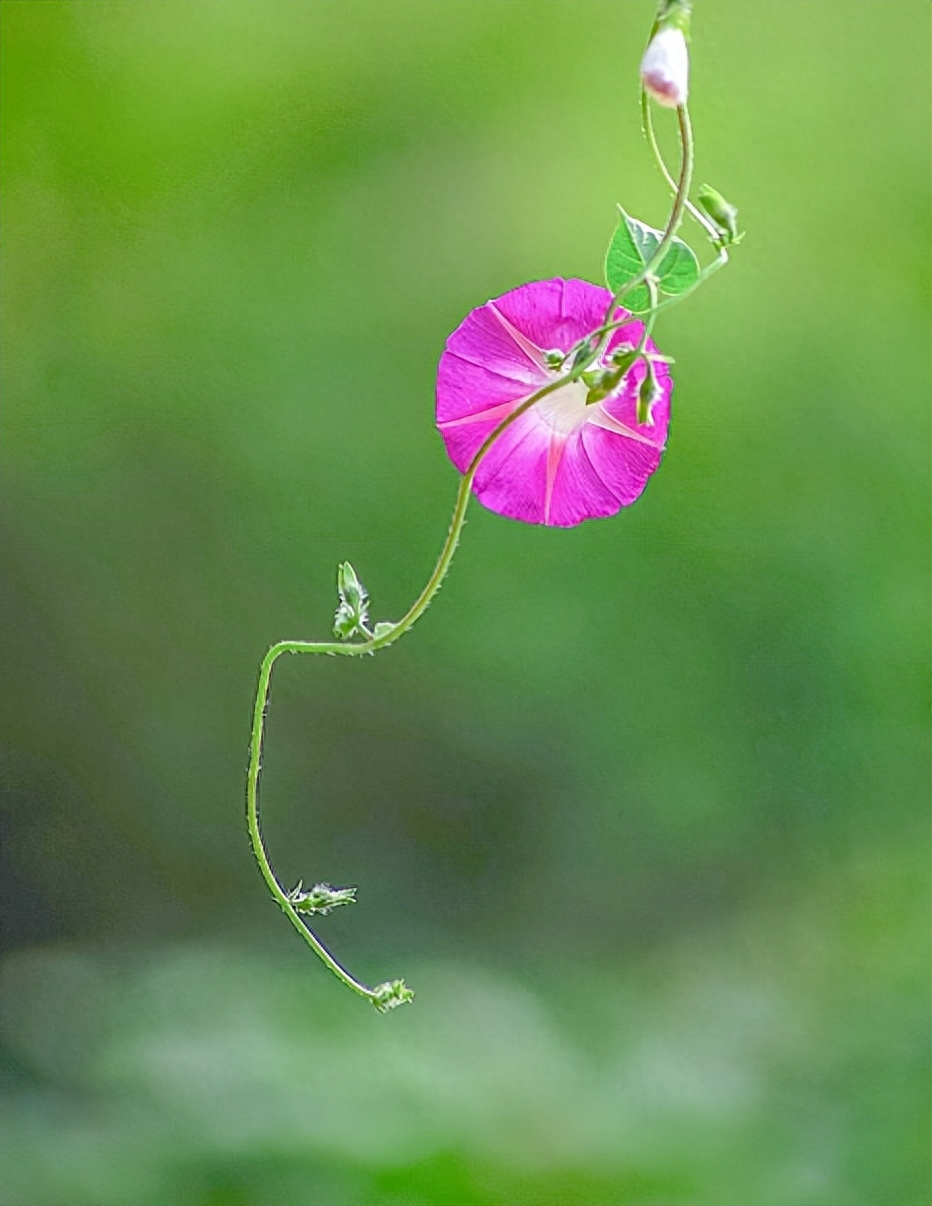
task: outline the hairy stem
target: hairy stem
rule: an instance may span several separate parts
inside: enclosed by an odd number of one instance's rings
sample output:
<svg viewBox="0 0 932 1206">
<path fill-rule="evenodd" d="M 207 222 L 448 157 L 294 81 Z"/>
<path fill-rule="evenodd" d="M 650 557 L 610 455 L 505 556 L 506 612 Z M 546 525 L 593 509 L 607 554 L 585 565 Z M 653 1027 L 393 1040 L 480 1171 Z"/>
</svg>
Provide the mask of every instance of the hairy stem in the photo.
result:
<svg viewBox="0 0 932 1206">
<path fill-rule="evenodd" d="M 649 98 L 646 90 L 642 87 L 640 95 L 640 102 L 642 121 L 642 128 L 651 153 L 669 188 L 675 193 L 678 186 L 667 166 L 656 138 Z M 685 208 L 698 224 L 702 226 L 711 241 L 718 245 L 719 241 L 719 232 L 709 218 L 687 198 Z"/>
<path fill-rule="evenodd" d="M 286 653 L 355 656 L 373 653 L 394 643 L 412 627 L 427 608 L 447 574 L 463 528 L 473 480 L 482 460 L 500 434 L 540 399 L 579 378 L 583 369 L 576 368 L 549 383 L 525 400 L 492 431 L 481 446 L 461 479 L 447 536 L 433 572 L 424 588 L 404 617 L 384 633 L 356 642 L 282 640 L 268 650 L 261 664 L 253 712 L 246 800 L 247 828 L 254 856 L 271 894 L 304 940 L 338 979 L 353 991 L 375 1003 L 379 1002 L 379 992 L 359 982 L 334 959 L 299 914 L 273 871 L 262 836 L 259 815 L 259 783 L 265 724 L 272 670 L 279 657 Z"/>
<path fill-rule="evenodd" d="M 620 303 L 627 294 L 650 278 L 663 259 L 681 222 L 687 206 L 694 165 L 694 146 L 691 126 L 687 106 L 677 107 L 677 115 L 681 146 L 681 164 L 679 177 L 674 186 L 675 190 L 671 211 L 662 235 L 652 255 L 641 271 L 622 285 L 615 293 L 608 304 L 602 326 L 588 336 L 589 352 L 581 364 L 583 368 L 587 367 L 601 354 L 612 332 L 633 320 L 630 316 L 616 322 L 613 317 Z M 669 302 L 660 303 L 652 296 L 648 321 Z"/>
</svg>

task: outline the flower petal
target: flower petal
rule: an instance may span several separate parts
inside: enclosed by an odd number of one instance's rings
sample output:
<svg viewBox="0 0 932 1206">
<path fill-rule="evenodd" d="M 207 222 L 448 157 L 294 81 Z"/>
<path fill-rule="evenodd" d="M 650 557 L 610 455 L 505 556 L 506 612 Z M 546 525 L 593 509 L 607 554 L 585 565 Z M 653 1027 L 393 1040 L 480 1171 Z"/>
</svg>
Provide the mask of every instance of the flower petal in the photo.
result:
<svg viewBox="0 0 932 1206">
<path fill-rule="evenodd" d="M 440 364 L 442 370 L 447 363 L 448 372 L 468 374 L 470 368 L 481 372 L 486 380 L 496 377 L 502 381 L 517 384 L 519 393 L 529 393 L 527 386 L 538 387 L 547 378 L 541 355 L 536 359 L 529 355 L 528 347 L 516 341 L 512 333 L 493 308 L 493 302 L 472 311 L 449 337 Z M 438 404 L 444 404 L 444 393 L 438 389 Z"/>
<path fill-rule="evenodd" d="M 474 494 L 485 507 L 499 514 L 533 523 L 544 523 L 548 452 L 550 443 L 550 430 L 529 412 L 517 420 L 499 436 L 480 464 L 473 485 Z"/>
<path fill-rule="evenodd" d="M 638 497 L 661 458 L 668 428 L 672 383 L 665 364 L 655 365 L 659 394 L 652 409 L 652 424 L 637 424 L 637 393 L 646 371 L 641 361 L 626 376 L 619 392 L 588 408 L 583 386 L 568 386 L 541 400 L 500 434 L 479 464 L 472 490 L 487 508 L 509 517 L 556 526 L 571 526 L 589 518 L 611 515 Z M 602 325 L 612 296 L 607 290 L 583 281 L 556 279 L 526 284 L 473 311 L 449 337 L 437 373 L 437 423 L 452 461 L 464 473 L 488 437 L 519 404 L 556 377 L 544 358 L 548 350 L 568 351 Z M 638 345 L 644 326 L 634 318 L 609 339 L 606 356 L 620 344 Z M 648 339 L 645 350 L 656 353 L 655 345 Z M 619 306 L 615 318 L 627 317 Z"/>
<path fill-rule="evenodd" d="M 581 428 L 567 439 L 555 477 L 544 522 L 554 526 L 574 526 L 589 518 L 606 517 L 617 513 L 623 504 L 597 473 L 587 453 L 582 434 L 585 428 Z"/>
<path fill-rule="evenodd" d="M 438 424 L 448 455 L 460 472 L 465 474 L 485 440 L 511 411 L 515 409 L 522 399 L 490 407 L 484 411 Z"/>
<path fill-rule="evenodd" d="M 659 465 L 662 454 L 662 448 L 634 441 L 590 423 L 581 428 L 582 443 L 593 469 L 604 484 L 618 499 L 619 507 L 630 505 L 641 495 L 649 478 Z"/>
<path fill-rule="evenodd" d="M 541 348 L 568 351 L 583 338 L 602 324 L 611 295 L 607 291 L 580 280 L 556 279 L 530 283 L 509 292 L 495 302 L 496 306 L 513 325 L 519 329 Z"/>
</svg>

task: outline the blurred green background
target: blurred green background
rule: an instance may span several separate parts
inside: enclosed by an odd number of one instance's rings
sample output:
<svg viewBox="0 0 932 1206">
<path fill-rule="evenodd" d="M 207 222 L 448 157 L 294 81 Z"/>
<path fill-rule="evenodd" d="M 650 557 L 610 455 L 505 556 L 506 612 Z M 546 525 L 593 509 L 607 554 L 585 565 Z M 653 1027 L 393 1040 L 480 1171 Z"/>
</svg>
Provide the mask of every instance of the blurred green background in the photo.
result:
<svg viewBox="0 0 932 1206">
<path fill-rule="evenodd" d="M 654 8 L 648 0 L 187 0 L 3 2 L 4 361 L 3 478 L 3 1101 L 5 1206 L 648 1206 L 917 1206 L 928 1201 L 928 788 L 929 6 L 926 0 L 698 0 L 694 22 L 692 94 L 698 173 L 739 204 L 747 236 L 729 270 L 658 325 L 658 343 L 676 358 L 675 425 L 662 469 L 630 512 L 569 531 L 532 529 L 474 508 L 450 581 L 413 636 L 367 663 L 289 660 L 276 671 L 263 779 L 266 838 L 282 879 L 360 884 L 358 905 L 324 920 L 320 934 L 369 983 L 404 974 L 417 1002 L 383 1019 L 342 989 L 305 950 L 267 897 L 244 840 L 241 798 L 257 660 L 275 638 L 328 634 L 337 560 L 351 558 L 373 595 L 376 618 L 399 616 L 427 578 L 444 533 L 457 481 L 432 424 L 433 373 L 446 336 L 471 308 L 529 279 L 561 275 L 598 280 L 616 203 L 660 226 L 667 198 L 638 131 L 636 66 Z"/>
</svg>

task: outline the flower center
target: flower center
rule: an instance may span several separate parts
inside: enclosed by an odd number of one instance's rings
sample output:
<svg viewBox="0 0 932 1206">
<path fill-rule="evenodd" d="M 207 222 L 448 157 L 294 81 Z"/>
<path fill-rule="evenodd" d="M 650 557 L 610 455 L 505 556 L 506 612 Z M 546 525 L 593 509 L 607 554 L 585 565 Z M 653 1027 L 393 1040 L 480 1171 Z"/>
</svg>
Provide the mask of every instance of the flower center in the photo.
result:
<svg viewBox="0 0 932 1206">
<path fill-rule="evenodd" d="M 585 404 L 589 388 L 581 381 L 574 381 L 542 399 L 533 408 L 539 418 L 560 434 L 568 435 L 586 422 L 591 416 L 591 409 Z"/>
</svg>

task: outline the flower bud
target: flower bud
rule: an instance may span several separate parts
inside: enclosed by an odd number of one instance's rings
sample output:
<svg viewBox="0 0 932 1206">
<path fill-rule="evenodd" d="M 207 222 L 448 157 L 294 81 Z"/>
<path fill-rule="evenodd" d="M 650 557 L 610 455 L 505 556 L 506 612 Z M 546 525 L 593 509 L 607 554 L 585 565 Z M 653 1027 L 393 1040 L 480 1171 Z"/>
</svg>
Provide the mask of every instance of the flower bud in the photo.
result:
<svg viewBox="0 0 932 1206">
<path fill-rule="evenodd" d="M 356 887 L 334 888 L 324 883 L 319 883 L 307 892 L 303 888 L 303 882 L 299 881 L 297 885 L 291 892 L 287 893 L 287 897 L 297 912 L 307 914 L 317 914 L 326 915 L 334 908 L 342 904 L 355 903 Z"/>
<path fill-rule="evenodd" d="M 740 239 L 737 226 L 738 208 L 726 201 L 723 196 L 710 186 L 704 184 L 698 191 L 698 203 L 718 229 L 720 240 L 723 245 L 731 244 L 736 242 Z"/>
<path fill-rule="evenodd" d="M 652 360 L 647 359 L 646 363 L 647 367 L 645 375 L 638 392 L 636 418 L 639 425 L 653 426 L 654 422 L 652 412 L 654 403 L 660 398 L 661 392 Z"/>
<path fill-rule="evenodd" d="M 348 562 L 343 562 L 338 567 L 337 583 L 338 587 L 339 605 L 334 616 L 333 632 L 339 639 L 347 640 L 358 632 L 365 634 L 365 627 L 368 622 L 368 592 L 358 578 L 352 565 Z"/>
<path fill-rule="evenodd" d="M 349 562 L 343 562 L 338 567 L 338 591 L 341 599 L 354 609 L 358 611 L 364 607 L 368 598 L 368 594 L 356 575 L 354 568 Z"/>
<path fill-rule="evenodd" d="M 414 999 L 414 992 L 405 985 L 404 980 L 385 982 L 373 988 L 371 999 L 373 1004 L 378 1012 L 384 1013 Z"/>
<path fill-rule="evenodd" d="M 644 89 L 660 105 L 670 108 L 675 108 L 686 103 L 688 92 L 689 59 L 687 45 L 683 31 L 677 27 L 660 28 L 650 42 L 641 61 L 640 76 Z"/>
</svg>

